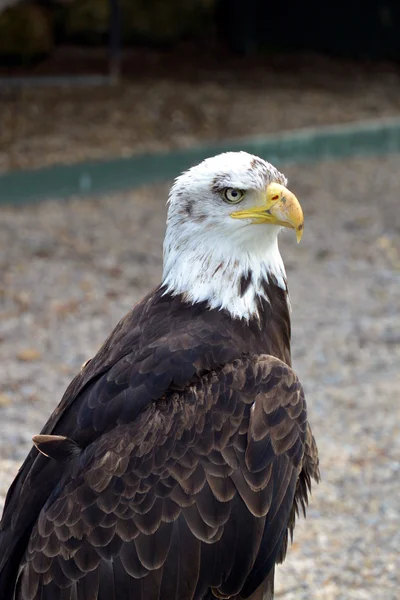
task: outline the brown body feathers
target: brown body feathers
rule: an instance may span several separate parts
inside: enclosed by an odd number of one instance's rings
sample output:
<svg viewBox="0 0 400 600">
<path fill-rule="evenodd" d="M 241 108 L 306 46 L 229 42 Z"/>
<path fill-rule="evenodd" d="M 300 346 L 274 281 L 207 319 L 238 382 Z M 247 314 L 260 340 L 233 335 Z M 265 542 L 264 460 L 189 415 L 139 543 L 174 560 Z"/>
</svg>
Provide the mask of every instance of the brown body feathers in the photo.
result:
<svg viewBox="0 0 400 600">
<path fill-rule="evenodd" d="M 308 423 L 303 389 L 290 366 L 290 324 L 285 292 L 271 283 L 269 291 L 270 302 L 262 301 L 261 318 L 253 321 L 233 320 L 226 311 L 210 310 L 202 303 L 191 305 L 158 289 L 142 301 L 122 320 L 100 350 L 73 381 L 25 461 L 8 493 L 0 531 L 0 597 L 4 600 L 192 600 L 219 598 L 273 598 L 273 566 L 283 559 L 298 508 L 305 509 L 311 479 L 318 480 L 318 454 Z"/>
</svg>

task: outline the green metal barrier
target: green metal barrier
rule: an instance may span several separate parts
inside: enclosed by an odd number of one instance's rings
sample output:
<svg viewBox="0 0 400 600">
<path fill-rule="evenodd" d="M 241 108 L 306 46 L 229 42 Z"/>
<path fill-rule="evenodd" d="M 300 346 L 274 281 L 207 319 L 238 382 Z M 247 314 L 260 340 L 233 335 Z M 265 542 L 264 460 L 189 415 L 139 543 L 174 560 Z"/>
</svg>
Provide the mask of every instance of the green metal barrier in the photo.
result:
<svg viewBox="0 0 400 600">
<path fill-rule="evenodd" d="M 280 135 L 238 140 L 210 146 L 200 146 L 189 149 L 152 154 L 138 155 L 127 158 L 50 167 L 31 171 L 15 171 L 0 175 L 0 204 L 14 204 L 40 201 L 47 199 L 65 198 L 75 195 L 99 194 L 130 189 L 143 185 L 173 178 L 184 170 L 205 158 L 228 150 L 244 150 L 262 157 L 277 165 L 290 162 L 305 162 L 359 155 L 378 155 L 400 152 L 400 118 L 363 122 L 347 125 L 305 129 L 284 133 Z"/>
</svg>

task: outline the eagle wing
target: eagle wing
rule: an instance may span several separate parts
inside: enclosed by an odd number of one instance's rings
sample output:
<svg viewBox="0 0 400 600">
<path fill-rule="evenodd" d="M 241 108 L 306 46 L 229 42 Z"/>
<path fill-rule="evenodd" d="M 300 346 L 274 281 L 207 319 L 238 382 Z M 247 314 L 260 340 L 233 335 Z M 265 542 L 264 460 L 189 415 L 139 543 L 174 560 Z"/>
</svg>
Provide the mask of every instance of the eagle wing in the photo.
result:
<svg viewBox="0 0 400 600">
<path fill-rule="evenodd" d="M 285 363 L 269 355 L 233 360 L 222 367 L 192 377 L 192 384 L 170 388 L 131 419 L 116 419 L 111 430 L 105 427 L 107 410 L 90 411 L 93 427 L 100 418 L 98 426 L 104 433 L 82 448 L 68 440 L 66 452 L 61 452 L 62 440 L 57 440 L 56 459 L 41 458 L 61 473 L 34 525 L 19 567 L 16 598 L 21 600 L 52 599 L 75 600 L 133 598 L 137 600 L 199 600 L 211 592 L 217 597 L 247 598 L 259 587 L 278 561 L 283 559 L 289 530 L 293 527 L 296 509 L 306 505 L 311 478 L 318 479 L 318 458 L 307 420 L 306 404 L 302 388 L 295 374 Z M 130 390 L 119 380 L 108 379 L 116 386 L 121 385 L 121 412 L 129 399 Z M 97 403 L 96 378 L 86 401 L 88 407 Z M 80 429 L 85 430 L 85 414 L 83 410 Z"/>
</svg>

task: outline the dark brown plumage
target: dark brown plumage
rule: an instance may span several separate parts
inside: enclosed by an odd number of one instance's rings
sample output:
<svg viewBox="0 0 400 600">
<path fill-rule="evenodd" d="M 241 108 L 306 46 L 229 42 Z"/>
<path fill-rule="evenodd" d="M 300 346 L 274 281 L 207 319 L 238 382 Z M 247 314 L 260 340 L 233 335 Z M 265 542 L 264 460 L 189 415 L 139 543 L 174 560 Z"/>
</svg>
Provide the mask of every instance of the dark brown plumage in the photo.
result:
<svg viewBox="0 0 400 600">
<path fill-rule="evenodd" d="M 41 450 L 53 458 L 48 458 L 33 447 L 8 494 L 0 534 L 0 598 L 25 600 L 126 598 L 134 600 L 251 597 L 277 562 L 284 559 L 288 535 L 299 507 L 305 508 L 311 478 L 318 479 L 318 463 L 315 445 L 308 425 L 303 390 L 290 366 L 290 322 L 284 291 L 270 285 L 271 304 L 263 301 L 261 322 L 233 321 L 225 311 L 208 310 L 203 304 L 190 305 L 157 290 L 137 305 L 119 324 L 100 350 L 76 377 L 41 433 L 67 436 L 64 454 L 60 440 L 43 439 Z"/>
</svg>

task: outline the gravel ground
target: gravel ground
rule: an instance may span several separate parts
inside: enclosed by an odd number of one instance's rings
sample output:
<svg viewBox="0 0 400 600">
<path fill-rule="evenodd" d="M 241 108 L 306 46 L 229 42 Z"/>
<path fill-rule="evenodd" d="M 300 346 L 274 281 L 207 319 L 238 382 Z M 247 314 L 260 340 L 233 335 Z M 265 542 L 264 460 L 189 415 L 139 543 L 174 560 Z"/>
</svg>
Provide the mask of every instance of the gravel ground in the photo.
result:
<svg viewBox="0 0 400 600">
<path fill-rule="evenodd" d="M 293 308 L 293 342 L 294 366 L 307 391 L 311 423 L 319 445 L 323 480 L 313 493 L 308 521 L 301 520 L 296 529 L 295 540 L 284 566 L 278 569 L 278 597 L 287 600 L 348 600 L 398 600 L 400 581 L 400 404 L 398 400 L 400 352 L 400 218 L 398 208 L 398 191 L 400 183 L 400 156 L 381 159 L 357 159 L 285 168 L 291 187 L 303 204 L 306 220 L 305 236 L 298 247 L 292 235 L 282 234 L 281 247 L 288 272 Z M 30 444 L 31 435 L 37 433 L 81 364 L 94 353 L 116 322 L 149 288 L 159 282 L 167 186 L 158 186 L 120 195 L 19 208 L 1 208 L 0 236 L 2 240 L 0 274 L 3 319 L 0 325 L 0 359 L 2 366 L 0 405 L 0 494 L 2 498 Z"/>
<path fill-rule="evenodd" d="M 365 119 L 400 115 L 400 71 L 398 65 L 355 62 L 315 56 L 283 56 L 240 59 L 225 56 L 199 55 L 180 49 L 176 53 L 151 53 L 137 50 L 125 64 L 126 77 L 119 86 L 39 88 L 0 92 L 0 173 L 11 169 L 34 168 L 57 163 L 73 163 L 79 160 L 126 156 L 146 151 L 191 147 L 198 142 L 214 142 L 237 137 L 274 133 L 293 128 L 343 123 Z M 54 65 L 59 73 L 69 73 L 78 67 L 90 72 L 91 67 L 87 48 L 83 54 L 69 54 Z M 36 69 L 37 74 L 46 73 L 45 66 Z"/>
</svg>

